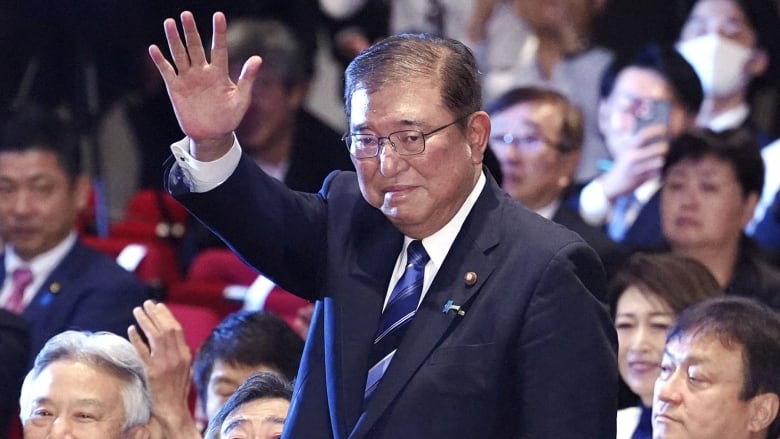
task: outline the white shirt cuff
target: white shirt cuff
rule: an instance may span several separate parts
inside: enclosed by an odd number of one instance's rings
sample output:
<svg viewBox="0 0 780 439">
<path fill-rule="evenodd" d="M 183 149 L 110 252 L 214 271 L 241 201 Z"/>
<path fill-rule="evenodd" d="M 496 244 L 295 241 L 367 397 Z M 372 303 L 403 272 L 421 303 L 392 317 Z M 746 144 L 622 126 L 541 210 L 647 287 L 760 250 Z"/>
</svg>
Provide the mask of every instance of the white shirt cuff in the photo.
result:
<svg viewBox="0 0 780 439">
<path fill-rule="evenodd" d="M 604 192 L 602 184 L 598 179 L 594 179 L 584 187 L 580 195 L 580 206 L 579 213 L 585 222 L 593 226 L 601 226 L 605 224 L 611 209 L 610 203 Z"/>
<path fill-rule="evenodd" d="M 182 171 L 189 180 L 189 185 L 192 192 L 200 193 L 209 191 L 217 187 L 229 178 L 237 167 L 242 154 L 240 146 L 234 135 L 234 140 L 233 144 L 228 152 L 217 160 L 206 162 L 196 160 L 190 153 L 190 139 L 187 137 L 179 141 L 172 144 L 170 148 L 178 164 Z"/>
</svg>

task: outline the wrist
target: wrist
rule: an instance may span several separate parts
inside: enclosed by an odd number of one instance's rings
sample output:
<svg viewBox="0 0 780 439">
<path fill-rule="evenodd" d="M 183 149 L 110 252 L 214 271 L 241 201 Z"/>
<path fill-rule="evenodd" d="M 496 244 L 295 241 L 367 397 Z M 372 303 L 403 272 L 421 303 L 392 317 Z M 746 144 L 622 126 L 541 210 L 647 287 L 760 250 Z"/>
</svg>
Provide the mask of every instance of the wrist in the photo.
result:
<svg viewBox="0 0 780 439">
<path fill-rule="evenodd" d="M 197 161 L 206 162 L 214 161 L 226 155 L 231 148 L 234 142 L 234 136 L 232 132 L 219 138 L 207 139 L 197 139 L 190 138 L 189 152 Z"/>
</svg>

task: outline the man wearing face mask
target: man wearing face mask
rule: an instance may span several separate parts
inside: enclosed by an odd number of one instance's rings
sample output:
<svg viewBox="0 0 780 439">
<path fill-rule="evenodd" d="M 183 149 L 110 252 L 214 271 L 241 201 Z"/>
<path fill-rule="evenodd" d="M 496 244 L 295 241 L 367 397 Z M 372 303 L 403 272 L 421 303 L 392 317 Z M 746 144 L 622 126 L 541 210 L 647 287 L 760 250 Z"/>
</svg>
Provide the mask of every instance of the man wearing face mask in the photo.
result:
<svg viewBox="0 0 780 439">
<path fill-rule="evenodd" d="M 702 83 L 705 96 L 696 124 L 718 131 L 750 124 L 749 92 L 765 78 L 773 78 L 776 60 L 770 59 L 780 51 L 780 20 L 774 0 L 684 0 L 689 4 L 687 17 L 682 27 L 677 44 L 677 49 L 695 69 Z M 757 132 L 757 141 L 762 147 L 772 140 L 764 133 Z"/>
</svg>

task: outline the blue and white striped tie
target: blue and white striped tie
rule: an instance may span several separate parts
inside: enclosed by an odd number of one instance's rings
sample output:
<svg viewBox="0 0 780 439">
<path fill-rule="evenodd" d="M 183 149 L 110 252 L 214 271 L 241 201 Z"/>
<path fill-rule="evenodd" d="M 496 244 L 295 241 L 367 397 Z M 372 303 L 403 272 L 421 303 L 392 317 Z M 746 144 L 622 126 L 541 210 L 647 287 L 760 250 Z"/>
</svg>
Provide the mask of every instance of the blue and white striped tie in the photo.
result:
<svg viewBox="0 0 780 439">
<path fill-rule="evenodd" d="M 430 259 L 420 240 L 415 240 L 410 243 L 407 250 L 407 265 L 403 274 L 396 284 L 392 291 L 386 307 L 381 317 L 371 353 L 369 364 L 374 365 L 369 369 L 364 396 L 366 401 L 370 398 L 393 357 L 410 323 L 416 312 L 422 292 L 423 281 L 425 266 Z"/>
</svg>

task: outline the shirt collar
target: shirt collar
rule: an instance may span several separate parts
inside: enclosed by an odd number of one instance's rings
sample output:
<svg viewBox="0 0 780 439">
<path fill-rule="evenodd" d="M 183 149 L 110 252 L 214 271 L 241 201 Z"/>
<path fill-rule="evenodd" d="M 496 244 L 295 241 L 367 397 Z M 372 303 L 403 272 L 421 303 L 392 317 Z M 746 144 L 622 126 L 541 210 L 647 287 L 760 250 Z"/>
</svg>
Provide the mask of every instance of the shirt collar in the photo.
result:
<svg viewBox="0 0 780 439">
<path fill-rule="evenodd" d="M 29 261 L 23 261 L 15 252 L 12 245 L 7 244 L 5 248 L 5 265 L 6 273 L 12 273 L 17 268 L 26 266 L 30 268 L 35 280 L 45 279 L 65 257 L 77 240 L 77 236 L 75 232 L 71 232 L 66 238 L 53 248 L 48 251 L 36 256 Z"/>
<path fill-rule="evenodd" d="M 749 107 L 744 103 L 736 107 L 728 110 L 711 119 L 707 125 L 708 128 L 715 132 L 719 132 L 738 127 L 746 121 L 749 115 Z"/>
<path fill-rule="evenodd" d="M 424 247 L 435 267 L 441 267 L 454 241 L 461 229 L 463 224 L 479 197 L 486 184 L 486 178 L 483 171 L 481 172 L 477 182 L 471 192 L 455 215 L 446 225 L 436 232 L 422 240 Z M 404 251 L 413 239 L 405 236 L 404 245 Z"/>
</svg>

